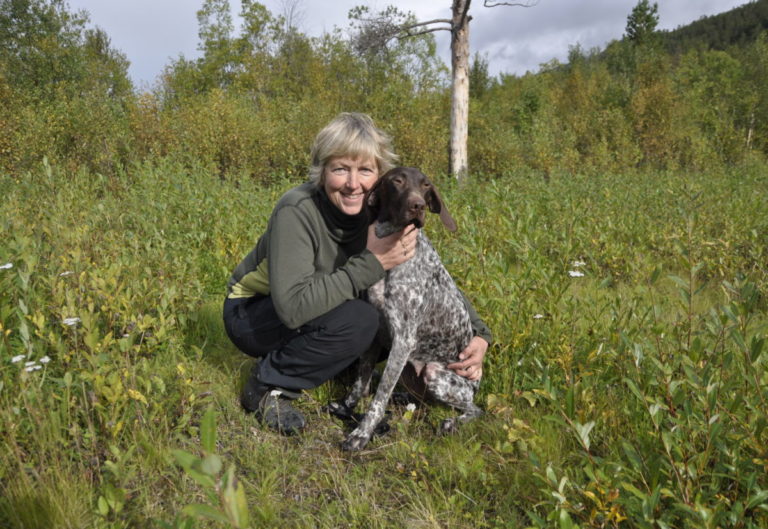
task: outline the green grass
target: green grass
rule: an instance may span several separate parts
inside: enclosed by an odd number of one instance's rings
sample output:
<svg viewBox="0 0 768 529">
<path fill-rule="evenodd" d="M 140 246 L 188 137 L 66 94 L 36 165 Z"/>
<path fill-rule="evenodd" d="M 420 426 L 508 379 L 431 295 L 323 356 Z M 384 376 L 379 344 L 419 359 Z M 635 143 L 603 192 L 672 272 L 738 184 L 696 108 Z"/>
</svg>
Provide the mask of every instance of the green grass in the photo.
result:
<svg viewBox="0 0 768 529">
<path fill-rule="evenodd" d="M 426 229 L 453 275 L 495 334 L 478 400 L 489 413 L 451 437 L 436 436 L 435 427 L 448 409 L 392 407 L 392 432 L 355 455 L 338 450 L 346 430 L 321 408 L 345 389 L 330 383 L 308 393 L 299 405 L 311 420 L 307 433 L 287 439 L 265 430 L 238 408 L 238 391 L 251 363 L 228 342 L 219 317 L 228 274 L 262 231 L 273 203 L 293 182 L 278 181 L 262 187 L 247 179 L 223 181 L 202 171 L 161 164 L 135 167 L 116 177 L 64 172 L 45 166 L 32 175 L 0 177 L 6 197 L 0 206 L 0 266 L 0 313 L 0 527 L 212 527 L 217 526 L 353 528 L 650 527 L 768 527 L 768 380 L 765 347 L 768 301 L 768 176 L 762 165 L 709 174 L 636 174 L 544 179 L 522 174 L 460 186 L 444 179 L 439 187 L 461 229 L 450 235 L 433 219 Z M 25 372 L 26 361 L 36 361 L 40 370 Z"/>
</svg>

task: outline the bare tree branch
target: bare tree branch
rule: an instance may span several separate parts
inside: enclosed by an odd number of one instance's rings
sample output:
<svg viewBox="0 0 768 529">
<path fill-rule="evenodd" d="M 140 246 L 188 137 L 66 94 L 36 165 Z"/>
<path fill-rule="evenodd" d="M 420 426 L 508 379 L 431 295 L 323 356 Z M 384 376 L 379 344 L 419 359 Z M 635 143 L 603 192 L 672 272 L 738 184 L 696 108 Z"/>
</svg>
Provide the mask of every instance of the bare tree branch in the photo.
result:
<svg viewBox="0 0 768 529">
<path fill-rule="evenodd" d="M 497 2 L 490 0 L 484 0 L 484 7 L 509 6 L 528 7 L 532 7 L 538 4 L 539 0 L 528 0 L 516 2 Z"/>
<path fill-rule="evenodd" d="M 304 23 L 306 12 L 303 4 L 305 0 L 281 0 L 280 2 L 282 14 L 285 19 L 285 24 L 286 28 L 298 28 Z"/>
<path fill-rule="evenodd" d="M 371 16 L 364 16 L 364 12 L 357 13 L 355 19 L 362 23 L 353 40 L 353 46 L 358 53 L 365 53 L 371 50 L 383 49 L 390 41 L 404 39 L 443 30 L 450 31 L 452 27 L 452 21 L 448 19 L 435 19 L 421 22 L 417 21 L 408 22 L 398 21 L 397 18 L 404 18 L 403 14 L 395 10 L 387 10 Z"/>
<path fill-rule="evenodd" d="M 412 23 L 414 24 L 408 24 L 400 27 L 401 34 L 395 36 L 396 38 L 401 39 L 425 34 L 443 30 L 448 31 L 452 30 L 452 25 L 451 20 L 445 19 L 436 19 L 431 21 Z M 412 31 L 416 28 L 432 25 L 435 24 L 446 24 L 443 26 L 436 26 L 417 31 Z"/>
<path fill-rule="evenodd" d="M 396 38 L 401 39 L 422 35 L 439 31 L 443 30 L 447 31 L 451 31 L 452 28 L 449 26 L 445 26 L 441 27 L 436 27 L 423 30 L 416 32 L 412 32 L 409 30 L 404 30 L 405 34 L 396 36 Z"/>
<path fill-rule="evenodd" d="M 430 24 L 445 23 L 450 25 L 453 22 L 449 19 L 436 19 L 432 20 L 423 22 L 414 23 L 403 27 L 404 30 L 409 30 L 416 27 L 428 25 Z"/>
</svg>

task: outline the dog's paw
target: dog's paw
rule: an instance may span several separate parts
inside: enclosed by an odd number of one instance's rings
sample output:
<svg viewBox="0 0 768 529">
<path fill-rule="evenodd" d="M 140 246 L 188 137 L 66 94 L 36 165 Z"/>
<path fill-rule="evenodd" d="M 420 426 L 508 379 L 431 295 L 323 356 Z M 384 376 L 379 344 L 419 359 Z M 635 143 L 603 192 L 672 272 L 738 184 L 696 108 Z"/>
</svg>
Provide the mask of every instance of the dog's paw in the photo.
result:
<svg viewBox="0 0 768 529">
<path fill-rule="evenodd" d="M 358 451 L 365 447 L 371 437 L 362 432 L 358 428 L 349 434 L 347 438 L 343 441 L 341 446 L 343 451 Z"/>
<path fill-rule="evenodd" d="M 340 419 L 344 421 L 353 421 L 357 422 L 353 409 L 352 409 L 342 402 L 330 402 L 325 409 L 331 415 Z"/>
<path fill-rule="evenodd" d="M 457 419 L 452 417 L 453 418 L 448 418 L 442 421 L 440 427 L 440 433 L 445 434 L 451 434 L 455 433 L 458 429 L 458 423 Z"/>
<path fill-rule="evenodd" d="M 411 404 L 420 405 L 421 401 L 411 394 L 406 391 L 398 391 L 393 393 L 391 399 L 392 403 L 399 406 L 405 406 Z"/>
<path fill-rule="evenodd" d="M 373 435 L 375 437 L 379 436 L 383 436 L 390 432 L 391 428 L 389 424 L 385 417 L 385 419 L 378 423 L 374 430 Z M 387 416 L 390 414 L 387 412 Z"/>
</svg>

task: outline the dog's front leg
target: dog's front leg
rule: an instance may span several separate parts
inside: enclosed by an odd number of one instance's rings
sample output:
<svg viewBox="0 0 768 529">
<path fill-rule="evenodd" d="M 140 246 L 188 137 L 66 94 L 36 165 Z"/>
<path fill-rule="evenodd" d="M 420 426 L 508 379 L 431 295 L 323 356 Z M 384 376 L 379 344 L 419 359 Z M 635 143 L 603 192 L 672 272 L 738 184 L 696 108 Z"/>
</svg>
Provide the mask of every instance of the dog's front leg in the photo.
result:
<svg viewBox="0 0 768 529">
<path fill-rule="evenodd" d="M 373 371 L 376 363 L 380 355 L 381 348 L 379 340 L 374 340 L 374 342 L 368 350 L 360 357 L 357 375 L 353 384 L 349 392 L 342 403 L 351 413 L 355 408 L 360 400 L 368 394 Z"/>
<path fill-rule="evenodd" d="M 394 339 L 388 360 L 374 398 L 364 418 L 356 429 L 352 431 L 342 444 L 342 449 L 351 451 L 362 449 L 370 439 L 375 428 L 383 418 L 391 395 L 415 344 L 409 342 L 413 340 Z"/>
</svg>

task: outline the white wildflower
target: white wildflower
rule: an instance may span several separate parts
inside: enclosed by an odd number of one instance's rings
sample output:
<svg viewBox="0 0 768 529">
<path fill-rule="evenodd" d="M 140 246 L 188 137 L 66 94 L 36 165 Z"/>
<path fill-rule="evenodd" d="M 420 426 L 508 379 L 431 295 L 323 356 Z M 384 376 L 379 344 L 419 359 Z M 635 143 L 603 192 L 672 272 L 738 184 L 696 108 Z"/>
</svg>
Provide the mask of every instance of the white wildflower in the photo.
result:
<svg viewBox="0 0 768 529">
<path fill-rule="evenodd" d="M 25 367 L 29 367 L 34 365 L 38 362 L 34 361 L 29 361 L 25 363 Z"/>
<path fill-rule="evenodd" d="M 545 316 L 542 314 L 538 313 L 533 316 L 533 319 L 543 319 Z"/>
<path fill-rule="evenodd" d="M 74 273 L 73 271 L 65 271 L 59 274 L 60 277 L 65 277 L 71 275 L 75 274 Z"/>
<path fill-rule="evenodd" d="M 13 363 L 17 363 L 21 361 L 26 358 L 27 355 L 23 354 L 19 354 L 21 355 L 17 355 L 11 358 L 11 362 Z"/>
<path fill-rule="evenodd" d="M 406 406 L 406 410 L 410 412 L 414 412 L 416 410 L 416 406 L 415 403 L 408 403 Z"/>
<path fill-rule="evenodd" d="M 31 372 L 36 371 L 42 369 L 42 366 L 40 365 L 34 364 L 36 365 L 33 365 L 25 367 L 25 371 L 27 372 Z"/>
<path fill-rule="evenodd" d="M 13 263 L 9 262 L 2 265 L 0 265 L 0 269 L 9 269 L 13 268 Z"/>
<path fill-rule="evenodd" d="M 43 357 L 38 361 L 42 364 L 46 364 L 50 362 L 51 361 L 50 357 L 46 355 L 46 356 Z"/>
<path fill-rule="evenodd" d="M 586 264 L 585 262 L 580 260 L 577 260 L 572 263 L 573 268 L 574 267 L 577 268 L 585 266 Z"/>
<path fill-rule="evenodd" d="M 570 270 L 572 271 L 568 271 L 568 273 L 570 277 L 583 277 L 585 274 L 583 272 L 576 270 Z"/>
<path fill-rule="evenodd" d="M 64 318 L 63 320 L 63 324 L 69 326 L 73 326 L 80 322 L 82 320 L 78 317 L 71 317 L 69 318 Z"/>
</svg>

